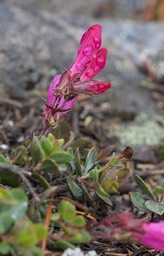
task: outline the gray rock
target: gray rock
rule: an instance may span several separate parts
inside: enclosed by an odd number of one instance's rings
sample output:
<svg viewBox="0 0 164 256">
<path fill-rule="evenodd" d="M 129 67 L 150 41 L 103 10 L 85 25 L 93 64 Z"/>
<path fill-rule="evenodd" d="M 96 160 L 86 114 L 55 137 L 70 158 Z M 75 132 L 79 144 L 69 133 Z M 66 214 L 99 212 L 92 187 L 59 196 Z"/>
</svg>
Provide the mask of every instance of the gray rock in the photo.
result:
<svg viewBox="0 0 164 256">
<path fill-rule="evenodd" d="M 57 16 L 53 17 L 47 12 L 40 11 L 36 9 L 25 8 L 25 9 L 16 5 L 5 3 L 0 3 L 0 20 L 1 24 L 0 29 L 1 38 L 0 49 L 0 90 L 8 92 L 14 96 L 22 97 L 23 89 L 33 89 L 35 85 L 39 88 L 47 88 L 50 78 L 53 74 L 51 74 L 52 68 L 62 71 L 62 67 L 69 68 L 75 54 L 76 42 L 75 30 L 67 27 L 67 22 Z"/>
<path fill-rule="evenodd" d="M 138 22 L 130 20 L 113 20 L 108 17 L 99 19 L 93 18 L 94 9 L 102 0 L 77 1 L 51 0 L 47 1 L 35 0 L 6 0 L 0 2 L 0 90 L 0 94 L 6 92 L 12 97 L 23 99 L 27 96 L 27 91 L 35 88 L 40 90 L 48 88 L 50 81 L 56 72 L 62 72 L 62 68 L 69 68 L 74 59 L 81 35 L 91 24 L 98 23 L 102 24 L 103 28 L 103 46 L 109 50 L 107 65 L 97 79 L 111 81 L 112 87 L 109 91 L 104 94 L 88 99 L 96 104 L 106 106 L 106 120 L 110 119 L 111 109 L 118 116 L 129 114 L 137 119 L 130 120 L 130 123 L 124 123 L 121 128 L 117 127 L 114 134 L 120 138 L 122 144 L 126 144 L 134 138 L 133 145 L 137 142 L 142 143 L 144 137 L 148 142 L 153 141 L 156 145 L 162 136 L 157 137 L 157 133 L 161 133 L 162 125 L 155 125 L 160 122 L 151 118 L 157 115 L 157 104 L 152 98 L 151 91 L 142 86 L 146 76 L 140 69 L 143 65 L 143 60 L 145 57 L 153 72 L 162 84 L 164 75 L 164 44 L 163 23 L 150 23 Z M 146 113 L 146 118 L 138 122 L 137 116 L 142 113 Z M 122 8 L 123 1 L 117 0 L 118 8 Z M 136 135 L 140 126 L 144 128 L 140 132 L 141 136 Z M 129 135 L 128 139 L 123 141 L 127 134 L 127 130 Z M 138 3 L 142 1 L 139 0 L 132 0 Z M 148 133 L 147 130 L 152 130 L 152 133 Z M 128 5 L 130 9 L 133 6 Z M 153 120 L 150 124 L 149 120 Z M 146 124 L 144 127 L 142 123 Z"/>
<path fill-rule="evenodd" d="M 142 56 L 144 55 L 149 62 L 155 63 L 153 71 L 161 83 L 164 73 L 162 68 L 162 64 L 164 60 L 163 56 L 160 52 L 164 50 L 164 44 L 163 23 L 151 23 L 137 22 L 130 20 L 119 20 L 117 21 L 102 19 L 101 23 L 103 27 L 104 45 L 109 51 L 109 57 L 107 65 L 103 73 L 104 77 L 110 81 L 113 86 L 109 95 L 101 96 L 94 99 L 97 103 L 101 101 L 101 97 L 110 102 L 113 108 L 119 111 L 125 111 L 135 113 L 143 112 L 150 113 L 155 113 L 157 110 L 157 106 L 155 101 L 153 101 L 151 94 L 152 92 L 143 86 L 146 76 L 140 69 L 143 65 L 143 61 Z M 161 69 L 157 68 L 161 65 Z M 159 54 L 161 58 L 158 58 Z"/>
<path fill-rule="evenodd" d="M 63 1 L 51 1 L 46 10 L 44 10 L 44 1 L 30 0 L 24 2 L 16 0 L 0 2 L 0 19 L 1 23 L 0 30 L 1 37 L 0 50 L 0 65 L 1 69 L 0 74 L 1 92 L 5 91 L 14 97 L 23 98 L 25 93 L 24 89 L 29 90 L 34 88 L 43 89 L 47 88 L 56 70 L 61 73 L 63 68 L 69 68 L 74 59 L 81 35 L 89 25 L 96 23 L 101 23 L 103 27 L 103 46 L 107 47 L 109 51 L 108 63 L 105 69 L 99 77 L 101 79 L 111 81 L 113 86 L 109 94 L 107 93 L 94 99 L 95 102 L 110 101 L 112 106 L 116 109 L 131 112 L 135 112 L 145 111 L 152 112 L 156 111 L 156 104 L 151 98 L 151 93 L 146 89 L 140 86 L 145 77 L 137 67 L 142 64 L 142 55 L 151 53 L 156 62 L 155 68 L 158 63 L 161 68 L 163 60 L 156 58 L 163 47 L 164 43 L 163 24 L 149 23 L 151 24 L 127 20 L 114 20 L 104 19 L 98 20 L 86 15 L 85 21 L 83 18 L 83 13 L 76 15 L 75 10 L 81 6 L 80 1 L 77 1 L 75 7 L 72 3 L 68 13 L 66 12 L 67 8 Z M 159 72 L 161 77 L 163 77 L 163 68 L 160 72 L 157 67 L 155 73 Z M 88 5 L 89 10 L 95 1 L 91 0 Z M 51 5 L 52 10 L 48 11 Z M 60 3 L 62 8 L 60 9 Z"/>
</svg>

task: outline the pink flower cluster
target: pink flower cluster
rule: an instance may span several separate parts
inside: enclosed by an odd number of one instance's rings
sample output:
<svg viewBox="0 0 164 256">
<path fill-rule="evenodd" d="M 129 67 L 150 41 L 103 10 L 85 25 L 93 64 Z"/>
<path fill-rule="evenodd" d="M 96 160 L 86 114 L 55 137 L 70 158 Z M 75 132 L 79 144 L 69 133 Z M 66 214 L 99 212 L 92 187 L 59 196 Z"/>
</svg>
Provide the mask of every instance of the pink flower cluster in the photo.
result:
<svg viewBox="0 0 164 256">
<path fill-rule="evenodd" d="M 47 124 L 49 123 L 51 119 L 58 120 L 62 119 L 70 109 L 71 109 L 77 98 L 78 94 L 82 93 L 93 96 L 92 95 L 100 94 L 104 92 L 111 87 L 110 83 L 105 81 L 104 82 L 94 81 L 93 79 L 104 67 L 106 63 L 107 55 L 107 48 L 101 48 L 100 50 L 102 37 L 101 33 L 102 27 L 98 24 L 97 24 L 90 27 L 83 35 L 80 42 L 80 46 L 77 52 L 76 58 L 71 67 L 69 71 L 64 71 L 64 73 L 56 75 L 53 80 L 49 88 L 48 93 L 48 101 L 44 112 L 42 116 Z"/>
<path fill-rule="evenodd" d="M 139 234 L 139 233 L 135 235 L 138 239 L 140 243 L 141 243 L 157 250 L 163 251 L 164 253 L 164 221 L 160 221 L 160 222 L 149 223 L 145 223 L 142 225 L 143 233 L 144 234 Z"/>
<path fill-rule="evenodd" d="M 98 234 L 100 237 L 112 240 L 114 239 L 120 241 L 124 241 L 131 240 L 136 241 L 149 247 L 157 250 L 164 251 L 164 221 L 154 222 L 147 223 L 148 219 L 135 219 L 133 214 L 129 212 L 125 212 L 117 215 L 112 216 L 108 216 L 104 219 L 98 224 L 95 224 L 94 229 L 98 227 Z"/>
</svg>

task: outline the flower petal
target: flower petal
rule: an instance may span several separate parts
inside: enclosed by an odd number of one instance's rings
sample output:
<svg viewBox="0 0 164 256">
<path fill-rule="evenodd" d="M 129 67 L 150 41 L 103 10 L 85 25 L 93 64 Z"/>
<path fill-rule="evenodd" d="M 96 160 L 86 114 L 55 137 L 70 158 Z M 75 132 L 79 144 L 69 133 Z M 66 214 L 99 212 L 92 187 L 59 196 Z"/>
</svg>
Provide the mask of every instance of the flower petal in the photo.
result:
<svg viewBox="0 0 164 256">
<path fill-rule="evenodd" d="M 104 92 L 111 87 L 111 84 L 105 81 L 104 82 L 92 81 L 83 81 L 85 82 L 81 82 L 72 84 L 71 89 L 73 94 L 74 93 L 81 93 L 93 95 L 98 94 L 100 94 Z"/>
<path fill-rule="evenodd" d="M 110 83 L 106 81 L 102 82 L 96 81 L 91 81 L 91 82 L 87 89 L 89 93 L 90 91 L 92 94 L 92 95 L 96 94 L 100 94 L 104 92 L 110 88 L 111 86 L 111 84 Z"/>
<path fill-rule="evenodd" d="M 104 67 L 106 63 L 107 55 L 108 52 L 106 48 L 103 48 L 99 50 L 96 54 L 94 58 L 90 61 L 80 77 L 80 79 L 81 81 L 90 80 L 98 74 Z"/>
<path fill-rule="evenodd" d="M 143 224 L 143 226 L 144 234 L 139 234 L 135 237 L 138 237 L 139 241 L 145 245 L 150 246 L 148 247 L 154 248 L 158 250 L 164 251 L 164 221 L 159 221 L 161 222 L 151 223 L 147 223 Z"/>
<path fill-rule="evenodd" d="M 48 91 L 48 104 L 52 105 L 54 102 L 56 98 L 54 95 L 54 89 L 55 89 L 57 84 L 58 84 L 60 80 L 61 74 L 59 74 L 55 76 L 50 85 Z M 51 110 L 46 106 L 45 111 L 48 112 Z"/>
<path fill-rule="evenodd" d="M 94 54 L 97 52 L 101 45 L 101 37 L 102 39 L 101 32 L 102 27 L 98 24 L 91 26 L 83 35 L 80 42 L 80 46 L 77 52 L 77 54 L 75 60 L 70 69 L 71 73 L 72 76 L 80 72 L 84 67 L 88 61 L 90 61 L 91 58 L 93 58 Z"/>
</svg>

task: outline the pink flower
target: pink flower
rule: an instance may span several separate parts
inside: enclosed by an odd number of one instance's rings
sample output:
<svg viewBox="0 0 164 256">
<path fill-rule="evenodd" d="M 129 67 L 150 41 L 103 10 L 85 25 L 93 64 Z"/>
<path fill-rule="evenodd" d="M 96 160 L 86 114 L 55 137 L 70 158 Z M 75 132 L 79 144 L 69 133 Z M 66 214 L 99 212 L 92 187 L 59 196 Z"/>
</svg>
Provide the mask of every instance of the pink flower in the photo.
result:
<svg viewBox="0 0 164 256">
<path fill-rule="evenodd" d="M 91 26 L 83 35 L 80 42 L 80 46 L 78 50 L 77 49 L 77 54 L 74 62 L 72 65 L 70 70 L 72 75 L 78 74 L 85 66 L 87 63 L 91 61 L 94 56 L 98 51 L 101 45 L 102 37 L 101 33 L 102 27 L 98 24 Z"/>
<path fill-rule="evenodd" d="M 128 241 L 128 240 L 138 242 L 155 249 L 157 250 L 164 251 L 164 221 L 148 223 L 147 224 L 148 218 L 140 219 L 135 219 L 133 214 L 129 212 L 124 212 L 119 214 L 111 216 L 110 215 L 101 220 L 99 223 L 95 223 L 92 227 L 94 234 L 99 236 L 99 237 L 108 239 L 113 240 L 124 241 Z"/>
<path fill-rule="evenodd" d="M 159 221 L 161 222 L 153 223 L 145 223 L 142 225 L 143 231 L 145 233 L 141 234 L 138 233 L 136 236 L 139 240 L 139 242 L 145 245 L 155 249 L 157 250 L 164 251 L 164 221 Z"/>
<path fill-rule="evenodd" d="M 59 83 L 61 76 L 61 74 L 59 74 L 55 76 L 54 79 L 53 79 L 48 91 L 48 104 L 46 104 L 46 106 L 45 111 L 51 115 L 51 112 L 54 115 L 56 115 L 56 119 L 62 119 L 72 107 L 74 103 L 76 100 L 76 98 L 73 99 L 68 101 L 65 101 L 64 96 L 63 96 L 59 98 L 56 97 L 53 92 L 54 92 L 55 89 L 57 84 Z"/>
<path fill-rule="evenodd" d="M 105 81 L 105 82 L 94 81 L 93 79 L 104 67 L 106 63 L 107 53 L 107 48 L 102 48 L 100 49 L 102 37 L 101 33 L 102 27 L 98 24 L 97 24 L 90 27 L 83 35 L 80 42 L 80 46 L 77 52 L 76 58 L 69 71 L 64 71 L 64 73 L 56 75 L 51 84 L 48 91 L 48 101 L 46 104 L 45 112 L 42 115 L 47 123 L 51 120 L 51 118 L 58 120 L 63 118 L 72 107 L 76 100 L 79 93 L 91 95 L 100 94 L 104 92 L 111 87 L 110 83 Z"/>
</svg>

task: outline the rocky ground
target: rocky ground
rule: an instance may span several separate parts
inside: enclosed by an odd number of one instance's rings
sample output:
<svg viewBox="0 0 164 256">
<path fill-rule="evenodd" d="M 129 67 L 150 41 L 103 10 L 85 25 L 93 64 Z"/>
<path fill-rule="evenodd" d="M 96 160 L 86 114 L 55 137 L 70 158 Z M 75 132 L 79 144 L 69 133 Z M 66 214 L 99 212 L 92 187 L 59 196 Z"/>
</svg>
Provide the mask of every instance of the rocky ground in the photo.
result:
<svg viewBox="0 0 164 256">
<path fill-rule="evenodd" d="M 18 0 L 0 1 L 0 16 L 1 24 L 0 31 L 1 35 L 0 54 L 0 91 L 4 100 L 4 94 L 9 97 L 21 100 L 27 98 L 30 93 L 34 90 L 46 90 L 50 81 L 56 72 L 61 72 L 63 68 L 68 68 L 73 61 L 80 36 L 88 26 L 94 23 L 101 23 L 103 27 L 104 42 L 103 45 L 108 48 L 109 52 L 108 63 L 100 78 L 111 81 L 112 85 L 112 89 L 106 94 L 88 101 L 94 102 L 102 107 L 116 112 L 116 118 L 120 115 L 127 116 L 129 122 L 132 116 L 133 126 L 135 122 L 138 127 L 131 130 L 136 134 L 139 125 L 143 122 L 146 129 L 153 132 L 147 133 L 143 131 L 146 134 L 139 139 L 139 143 L 145 142 L 155 144 L 164 138 L 161 132 L 163 121 L 161 117 L 163 113 L 163 97 L 164 67 L 163 61 L 164 59 L 164 36 L 162 32 L 164 25 L 162 22 L 145 22 L 140 20 L 136 20 L 125 19 L 127 12 L 127 6 L 130 13 L 135 15 L 136 11 L 144 8 L 143 1 L 132 1 L 133 3 L 129 4 L 130 1 L 125 1 L 124 5 L 121 1 L 116 1 L 112 11 L 112 4 L 109 10 L 109 14 L 107 17 L 107 11 L 103 11 L 104 2 L 91 0 L 87 2 L 76 1 L 76 4 L 72 1 L 65 3 L 65 1 L 51 1 L 46 5 L 44 1 L 30 0 L 23 2 Z M 118 136 L 118 130 L 122 129 L 125 137 L 127 127 L 121 126 L 117 129 L 117 123 L 111 134 L 116 133 Z M 100 17 L 95 13 L 101 9 Z M 120 14 L 119 19 L 116 15 L 116 10 Z M 131 141 L 127 137 L 126 144 Z M 110 119 L 110 110 L 107 119 Z M 152 141 L 152 136 L 155 137 Z"/>
</svg>

